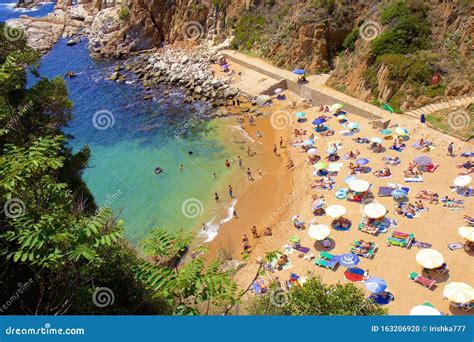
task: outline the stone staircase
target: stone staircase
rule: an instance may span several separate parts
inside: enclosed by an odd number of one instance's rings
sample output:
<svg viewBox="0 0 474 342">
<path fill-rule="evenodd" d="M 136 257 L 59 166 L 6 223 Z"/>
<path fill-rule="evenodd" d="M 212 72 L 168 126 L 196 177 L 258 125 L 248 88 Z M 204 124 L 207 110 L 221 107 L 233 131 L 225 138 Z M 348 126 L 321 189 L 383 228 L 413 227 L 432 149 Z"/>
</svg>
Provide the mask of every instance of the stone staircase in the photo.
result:
<svg viewBox="0 0 474 342">
<path fill-rule="evenodd" d="M 405 114 L 414 117 L 418 118 L 423 113 L 427 115 L 437 111 L 442 110 L 464 106 L 468 106 L 469 104 L 474 103 L 474 96 L 462 96 L 464 97 L 459 97 L 455 99 L 450 100 L 427 105 L 411 111 L 405 112 Z"/>
</svg>

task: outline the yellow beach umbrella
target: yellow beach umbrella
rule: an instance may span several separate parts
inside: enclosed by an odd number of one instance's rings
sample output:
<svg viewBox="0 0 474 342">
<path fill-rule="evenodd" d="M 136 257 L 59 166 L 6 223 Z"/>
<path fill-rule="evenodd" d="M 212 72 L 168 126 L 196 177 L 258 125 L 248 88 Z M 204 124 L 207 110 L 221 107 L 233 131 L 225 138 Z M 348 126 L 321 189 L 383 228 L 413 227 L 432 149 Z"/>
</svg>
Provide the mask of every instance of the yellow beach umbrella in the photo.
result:
<svg viewBox="0 0 474 342">
<path fill-rule="evenodd" d="M 423 267 L 427 269 L 432 269 L 437 268 L 443 265 L 444 261 L 444 258 L 442 254 L 438 251 L 434 249 L 424 249 L 422 250 L 421 250 L 417 253 L 416 258 L 417 262 Z"/>
<path fill-rule="evenodd" d="M 308 230 L 308 234 L 311 238 L 319 241 L 322 240 L 326 239 L 330 234 L 330 230 L 328 226 L 320 224 L 317 225 L 311 224 Z"/>
<path fill-rule="evenodd" d="M 370 218 L 375 219 L 380 218 L 386 215 L 387 211 L 386 207 L 384 205 L 377 203 L 370 203 L 366 205 L 363 207 L 364 215 Z"/>
<path fill-rule="evenodd" d="M 359 192 L 364 192 L 368 190 L 370 186 L 370 183 L 364 180 L 361 180 L 358 179 L 354 180 L 349 183 L 349 187 L 352 191 Z"/>
<path fill-rule="evenodd" d="M 474 227 L 469 227 L 465 226 L 463 227 L 459 227 L 458 231 L 459 235 L 468 240 L 469 241 L 474 241 Z"/>
<path fill-rule="evenodd" d="M 465 283 L 461 282 L 451 282 L 445 286 L 443 293 L 443 297 L 451 302 L 456 303 L 468 303 L 474 300 L 474 289 L 469 285 Z"/>
<path fill-rule="evenodd" d="M 326 214 L 331 217 L 333 218 L 337 218 L 341 217 L 346 214 L 347 210 L 344 206 L 340 205 L 331 205 L 325 209 Z"/>
</svg>

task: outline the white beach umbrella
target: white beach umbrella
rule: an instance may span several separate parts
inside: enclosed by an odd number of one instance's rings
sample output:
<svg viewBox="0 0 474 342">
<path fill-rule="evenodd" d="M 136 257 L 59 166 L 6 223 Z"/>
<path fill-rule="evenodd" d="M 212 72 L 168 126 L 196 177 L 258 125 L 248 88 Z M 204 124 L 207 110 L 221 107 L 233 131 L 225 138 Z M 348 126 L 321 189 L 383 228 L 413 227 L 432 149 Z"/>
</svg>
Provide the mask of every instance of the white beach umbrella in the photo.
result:
<svg viewBox="0 0 474 342">
<path fill-rule="evenodd" d="M 474 289 L 469 285 L 465 283 L 461 282 L 451 282 L 444 287 L 443 293 L 443 297 L 451 302 L 458 303 L 468 303 L 474 300 Z"/>
<path fill-rule="evenodd" d="M 370 186 L 370 183 L 364 180 L 356 179 L 349 183 L 349 187 L 352 191 L 359 192 L 363 192 L 368 190 Z"/>
<path fill-rule="evenodd" d="M 325 209 L 326 214 L 331 217 L 333 218 L 337 218 L 341 217 L 346 214 L 347 210 L 344 206 L 340 205 L 331 205 Z"/>
<path fill-rule="evenodd" d="M 283 90 L 282 88 L 278 88 L 274 90 L 274 94 L 280 94 L 284 91 Z"/>
<path fill-rule="evenodd" d="M 442 254 L 438 251 L 434 249 L 422 249 L 417 253 L 416 258 L 417 262 L 423 267 L 427 269 L 432 269 L 437 268 L 443 265 L 444 261 L 444 258 Z"/>
<path fill-rule="evenodd" d="M 471 183 L 472 179 L 469 175 L 462 175 L 464 176 L 459 176 L 454 179 L 453 183 L 455 186 L 462 187 L 466 186 Z"/>
<path fill-rule="evenodd" d="M 318 152 L 316 148 L 310 148 L 307 152 L 307 154 L 312 155 L 317 155 Z"/>
<path fill-rule="evenodd" d="M 328 226 L 320 224 L 315 225 L 311 224 L 308 230 L 308 234 L 312 240 L 313 239 L 320 241 L 326 239 L 330 234 L 330 230 Z"/>
<path fill-rule="evenodd" d="M 469 227 L 465 226 L 463 227 L 459 227 L 458 230 L 459 235 L 468 240 L 469 241 L 474 241 L 474 227 Z"/>
<path fill-rule="evenodd" d="M 367 217 L 375 219 L 380 218 L 386 215 L 387 211 L 386 207 L 384 205 L 377 203 L 370 203 L 366 205 L 365 205 L 363 209 L 364 215 L 368 216 Z"/>
<path fill-rule="evenodd" d="M 374 137 L 369 140 L 372 142 L 377 143 L 381 143 L 384 141 L 380 138 L 378 137 Z"/>
<path fill-rule="evenodd" d="M 433 307 L 428 305 L 420 305 L 413 307 L 410 311 L 410 315 L 417 316 L 439 316 L 441 315 L 440 311 Z"/>
</svg>

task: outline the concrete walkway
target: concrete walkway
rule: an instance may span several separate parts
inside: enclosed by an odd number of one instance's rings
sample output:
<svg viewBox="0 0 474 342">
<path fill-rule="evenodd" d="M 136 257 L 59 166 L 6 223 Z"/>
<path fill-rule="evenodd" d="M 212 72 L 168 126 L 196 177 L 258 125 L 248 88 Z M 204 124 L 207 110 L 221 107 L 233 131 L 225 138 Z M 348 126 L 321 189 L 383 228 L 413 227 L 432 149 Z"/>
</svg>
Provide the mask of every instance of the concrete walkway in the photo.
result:
<svg viewBox="0 0 474 342">
<path fill-rule="evenodd" d="M 379 118 L 384 120 L 393 119 L 394 115 L 389 112 L 369 103 L 363 101 L 324 85 L 328 75 L 312 75 L 308 77 L 308 82 L 304 84 L 298 83 L 298 76 L 289 71 L 274 66 L 260 58 L 249 56 L 233 50 L 223 50 L 222 53 L 231 61 L 245 67 L 249 70 L 246 78 L 245 73 L 237 86 L 241 89 L 249 89 L 249 94 L 256 96 L 263 93 L 271 94 L 272 90 L 278 87 L 289 90 L 305 99 L 310 100 L 313 105 L 325 105 L 335 103 L 340 103 L 344 104 L 344 109 L 355 114 L 371 119 L 375 119 Z M 464 96 L 449 101 L 432 104 L 404 113 L 409 117 L 418 120 L 421 113 L 430 114 L 441 109 L 455 108 L 461 106 L 466 106 L 474 102 L 474 96 Z"/>
</svg>

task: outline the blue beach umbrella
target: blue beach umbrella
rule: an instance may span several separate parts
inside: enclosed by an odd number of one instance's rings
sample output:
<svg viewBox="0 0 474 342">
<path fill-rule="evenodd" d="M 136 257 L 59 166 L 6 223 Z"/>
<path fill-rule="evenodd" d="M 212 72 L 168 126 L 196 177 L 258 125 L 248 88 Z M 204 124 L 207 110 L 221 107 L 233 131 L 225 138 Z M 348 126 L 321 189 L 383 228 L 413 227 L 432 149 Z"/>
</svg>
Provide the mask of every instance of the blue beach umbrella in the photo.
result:
<svg viewBox="0 0 474 342">
<path fill-rule="evenodd" d="M 298 118 L 300 118 L 300 119 L 305 117 L 306 113 L 302 112 L 298 112 L 294 114 L 296 115 L 295 116 Z"/>
<path fill-rule="evenodd" d="M 365 165 L 369 163 L 369 160 L 365 158 L 359 158 L 361 159 L 357 159 L 356 162 L 359 165 Z"/>
<path fill-rule="evenodd" d="M 315 141 L 311 139 L 307 139 L 309 140 L 305 140 L 303 143 L 303 145 L 308 146 L 313 146 L 315 143 Z"/>
<path fill-rule="evenodd" d="M 319 125 L 325 122 L 326 120 L 322 118 L 318 118 L 316 119 L 311 123 L 314 125 Z"/>
<path fill-rule="evenodd" d="M 347 253 L 339 256 L 338 257 L 339 262 L 342 266 L 347 267 L 353 267 L 357 265 L 360 261 L 360 258 L 355 254 L 351 253 Z"/>
<path fill-rule="evenodd" d="M 387 284 L 385 280 L 381 278 L 375 277 L 371 277 L 366 281 L 365 285 L 367 289 L 368 290 L 373 293 L 377 294 L 381 293 L 385 291 L 387 287 Z"/>
<path fill-rule="evenodd" d="M 395 199 L 401 199 L 406 198 L 408 194 L 405 190 L 399 188 L 394 190 L 391 193 L 392 198 Z"/>
<path fill-rule="evenodd" d="M 305 70 L 301 69 L 295 69 L 294 68 L 293 73 L 297 75 L 301 75 L 305 74 Z"/>
<path fill-rule="evenodd" d="M 432 161 L 431 157 L 424 155 L 422 155 L 417 157 L 413 160 L 419 165 L 425 166 L 428 165 L 432 163 Z"/>
<path fill-rule="evenodd" d="M 385 129 L 381 130 L 381 133 L 384 135 L 388 135 L 392 134 L 392 131 L 388 129 Z"/>
</svg>

